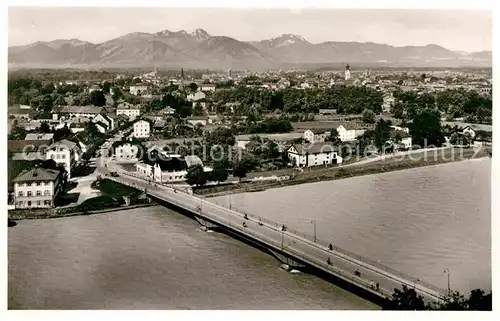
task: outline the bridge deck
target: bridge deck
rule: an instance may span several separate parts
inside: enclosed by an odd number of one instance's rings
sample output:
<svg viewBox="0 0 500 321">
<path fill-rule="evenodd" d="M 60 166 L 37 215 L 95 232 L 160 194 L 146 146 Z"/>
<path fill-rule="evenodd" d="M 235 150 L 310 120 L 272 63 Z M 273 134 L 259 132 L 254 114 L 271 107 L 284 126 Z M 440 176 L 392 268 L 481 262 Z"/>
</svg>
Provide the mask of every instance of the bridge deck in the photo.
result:
<svg viewBox="0 0 500 321">
<path fill-rule="evenodd" d="M 264 244 L 271 249 L 287 254 L 293 258 L 306 263 L 333 275 L 383 298 L 391 298 L 394 288 L 399 288 L 403 285 L 414 289 L 428 301 L 438 301 L 444 296 L 445 290 L 421 281 L 416 278 L 409 276 L 357 255 L 336 247 L 330 250 L 325 242 L 310 240 L 306 236 L 287 228 L 284 232 L 280 229 L 282 225 L 247 213 L 248 220 L 244 218 L 245 213 L 241 213 L 210 202 L 198 196 L 169 187 L 156 184 L 151 184 L 142 179 L 127 175 L 122 170 L 119 177 L 107 177 L 115 181 L 141 190 L 145 190 L 147 194 L 176 206 L 233 231 Z M 379 290 L 376 289 L 375 283 L 379 283 Z M 354 274 L 355 269 L 359 271 L 359 275 Z M 247 227 L 242 226 L 244 221 Z"/>
</svg>

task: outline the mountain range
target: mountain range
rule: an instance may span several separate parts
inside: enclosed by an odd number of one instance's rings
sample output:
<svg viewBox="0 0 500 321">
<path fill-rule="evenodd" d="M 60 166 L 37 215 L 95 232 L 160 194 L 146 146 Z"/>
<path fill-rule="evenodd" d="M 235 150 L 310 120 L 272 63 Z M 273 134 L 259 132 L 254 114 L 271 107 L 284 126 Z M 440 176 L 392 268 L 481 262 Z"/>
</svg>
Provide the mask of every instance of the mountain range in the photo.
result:
<svg viewBox="0 0 500 321">
<path fill-rule="evenodd" d="M 191 32 L 181 30 L 176 32 L 165 30 L 155 33 L 134 32 L 99 44 L 73 39 L 68 40 L 60 39 L 48 42 L 37 42 L 22 46 L 13 46 L 8 48 L 8 56 L 9 66 L 72 67 L 78 66 L 107 67 L 146 67 L 169 68 L 175 67 L 213 69 L 249 69 L 254 70 L 275 69 L 307 65 L 348 63 L 352 66 L 356 64 L 369 64 L 385 66 L 438 67 L 490 67 L 492 62 L 492 52 L 486 51 L 469 53 L 463 52 L 455 52 L 434 44 L 423 46 L 410 46 L 398 47 L 370 42 L 345 42 L 331 41 L 320 43 L 312 43 L 300 36 L 287 33 L 272 39 L 246 42 L 224 36 L 213 36 L 201 28 Z"/>
</svg>

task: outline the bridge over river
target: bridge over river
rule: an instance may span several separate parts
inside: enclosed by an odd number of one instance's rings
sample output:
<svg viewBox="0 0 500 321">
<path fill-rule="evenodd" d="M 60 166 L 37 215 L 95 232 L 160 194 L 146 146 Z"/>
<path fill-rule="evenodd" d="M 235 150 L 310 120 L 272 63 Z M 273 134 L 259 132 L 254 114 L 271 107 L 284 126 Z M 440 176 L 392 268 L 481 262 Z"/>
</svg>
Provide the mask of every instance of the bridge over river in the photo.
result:
<svg viewBox="0 0 500 321">
<path fill-rule="evenodd" d="M 279 260 L 291 268 L 299 269 L 304 268 L 312 268 L 342 281 L 350 287 L 371 297 L 382 300 L 390 298 L 395 288 L 401 289 L 403 285 L 412 288 L 428 302 L 441 300 L 447 291 L 368 259 L 342 249 L 315 238 L 291 230 L 278 223 L 246 213 L 242 213 L 211 202 L 204 198 L 179 189 L 152 183 L 134 176 L 130 173 L 116 167 L 119 177 L 107 176 L 111 180 L 144 191 L 149 196 L 174 206 L 190 214 L 208 229 L 217 227 L 269 251 Z M 100 173 L 109 172 L 107 168 L 99 168 Z"/>
</svg>

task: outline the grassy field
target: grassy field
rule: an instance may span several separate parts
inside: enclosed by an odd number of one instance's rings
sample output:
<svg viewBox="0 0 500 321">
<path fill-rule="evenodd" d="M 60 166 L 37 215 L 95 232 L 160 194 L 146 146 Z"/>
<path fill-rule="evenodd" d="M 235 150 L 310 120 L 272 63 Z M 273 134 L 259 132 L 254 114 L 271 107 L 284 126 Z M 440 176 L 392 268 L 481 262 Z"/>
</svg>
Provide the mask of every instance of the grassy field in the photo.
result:
<svg viewBox="0 0 500 321">
<path fill-rule="evenodd" d="M 462 149 L 461 153 L 458 152 L 459 149 L 448 149 L 435 151 L 428 153 L 428 157 L 424 157 L 425 152 L 392 159 L 387 159 L 365 164 L 357 165 L 346 167 L 340 166 L 311 168 L 301 172 L 291 169 L 290 175 L 293 177 L 290 180 L 277 182 L 275 181 L 248 182 L 231 185 L 218 186 L 200 189 L 194 192 L 208 196 L 217 196 L 227 194 L 260 191 L 266 189 L 314 182 L 339 179 L 358 176 L 374 174 L 399 170 L 427 166 L 440 164 L 468 159 L 484 157 L 488 155 L 484 151 L 477 153 L 472 149 L 468 149 Z M 263 173 L 254 173 L 254 175 L 260 176 L 264 176 Z"/>
</svg>

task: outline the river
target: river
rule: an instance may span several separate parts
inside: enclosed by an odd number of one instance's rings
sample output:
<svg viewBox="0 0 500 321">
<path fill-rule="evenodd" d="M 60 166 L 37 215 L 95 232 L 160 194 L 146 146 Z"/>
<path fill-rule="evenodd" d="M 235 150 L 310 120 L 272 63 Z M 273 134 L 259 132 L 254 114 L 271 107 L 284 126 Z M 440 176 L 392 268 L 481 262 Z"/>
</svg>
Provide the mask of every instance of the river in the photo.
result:
<svg viewBox="0 0 500 321">
<path fill-rule="evenodd" d="M 98 215 L 56 219 L 19 221 L 17 226 L 8 229 L 8 309 L 379 309 L 374 305 L 312 275 L 288 273 L 279 268 L 279 263 L 272 257 L 222 234 L 201 232 L 195 221 L 163 207 L 151 207 Z M 491 160 L 477 160 L 335 181 L 310 184 L 232 196 L 233 205 L 277 221 L 286 221 L 289 226 L 305 232 L 312 232 L 311 220 L 316 220 L 318 237 L 355 252 L 444 287 L 447 279 L 442 270 L 449 267 L 452 288 L 463 291 L 473 287 L 491 289 L 490 176 Z M 216 202 L 227 203 L 227 197 L 221 197 Z"/>
</svg>

